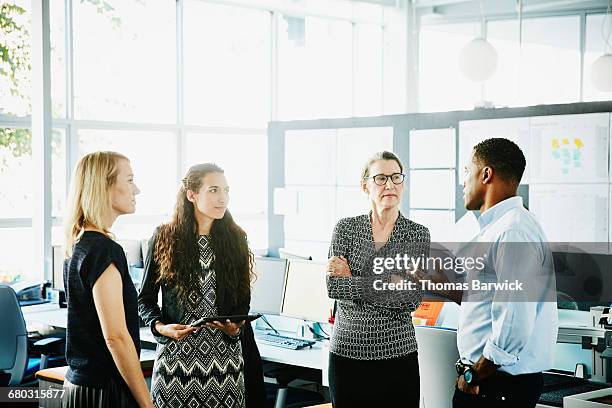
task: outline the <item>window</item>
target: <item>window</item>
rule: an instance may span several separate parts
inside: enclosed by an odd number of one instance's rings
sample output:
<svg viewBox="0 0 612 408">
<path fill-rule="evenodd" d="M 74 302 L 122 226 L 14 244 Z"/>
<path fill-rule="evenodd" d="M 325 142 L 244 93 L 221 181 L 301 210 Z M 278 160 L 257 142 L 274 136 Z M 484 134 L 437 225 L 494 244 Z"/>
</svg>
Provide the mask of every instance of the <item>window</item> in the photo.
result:
<svg viewBox="0 0 612 408">
<path fill-rule="evenodd" d="M 603 92 L 596 89 L 593 85 L 591 79 L 591 68 L 594 61 L 604 54 L 604 48 L 608 52 L 612 52 L 612 35 L 609 34 L 612 30 L 612 16 L 606 17 L 600 13 L 595 15 L 588 15 L 586 21 L 586 39 L 584 61 L 583 96 L 583 101 L 589 101 L 612 100 L 612 92 Z M 606 48 L 605 45 L 604 36 L 608 36 L 608 41 L 610 41 L 610 46 Z"/>
<path fill-rule="evenodd" d="M 34 185 L 35 169 L 32 157 L 31 131 L 27 128 L 0 128 L 0 186 L 0 225 L 0 240 L 3 245 L 2 256 L 0 260 L 0 283 L 17 281 L 23 279 L 41 279 L 39 273 L 33 270 L 33 254 L 34 250 L 33 233 L 30 220 L 33 215 L 34 192 L 32 186 Z M 63 129 L 52 129 L 51 173 L 52 217 L 62 216 L 64 211 L 66 190 L 65 151 L 65 133 Z M 61 233 L 54 230 L 57 242 L 62 240 Z"/>
<path fill-rule="evenodd" d="M 580 60 L 579 43 L 580 21 L 579 16 L 565 16 L 561 17 L 532 18 L 523 20 L 523 45 L 519 48 L 519 28 L 517 20 L 488 22 L 488 38 L 496 48 L 499 57 L 498 72 L 485 85 L 487 99 L 492 100 L 496 105 L 525 106 L 539 104 L 572 102 L 580 100 Z"/>
<path fill-rule="evenodd" d="M 189 1 L 185 3 L 184 20 L 185 61 L 184 65 L 185 79 L 185 122 L 191 124 L 203 124 L 211 126 L 236 126 L 265 128 L 270 118 L 271 95 L 270 90 L 270 32 L 271 18 L 268 12 L 208 3 L 200 1 Z"/>
<path fill-rule="evenodd" d="M 553 17 L 525 19 L 523 29 L 523 45 L 520 70 L 520 105 L 530 105 L 548 103 L 558 103 L 578 101 L 580 97 L 580 71 L 579 30 L 580 20 L 578 16 L 567 16 L 563 17 Z"/>
<path fill-rule="evenodd" d="M 30 1 L 24 0 L 18 0 L 10 4 L 0 4 L 1 12 L 7 19 L 2 21 L 2 38 L 0 38 L 0 47 L 8 50 L 8 54 L 3 56 L 0 60 L 0 72 L 7 72 L 0 75 L 0 114 L 23 116 L 30 114 L 31 82 L 29 74 L 30 55 L 30 39 L 28 34 L 31 30 L 30 18 L 31 14 L 30 7 Z"/>
<path fill-rule="evenodd" d="M 51 54 L 51 78 L 52 110 L 54 118 L 63 118 L 67 116 L 66 107 L 67 109 L 66 98 L 66 52 L 65 1 L 55 1 L 50 3 L 50 32 Z"/>
<path fill-rule="evenodd" d="M 23 280 L 39 280 L 43 277 L 34 269 L 34 247 L 33 242 L 34 236 L 32 227 L 24 228 L 0 228 L 0 241 L 3 245 L 2 256 L 0 259 L 0 284 L 5 283 L 9 284 Z"/>
<path fill-rule="evenodd" d="M 155 1 L 151 0 L 133 1 L 105 0 L 104 6 L 95 7 L 89 2 L 74 1 L 74 88 L 75 116 L 79 119 L 109 120 L 135 122 L 170 123 L 176 120 L 176 13 L 174 1 L 164 0 Z"/>
<path fill-rule="evenodd" d="M 352 24 L 346 21 L 328 20 L 320 18 L 281 16 L 278 26 L 278 115 L 280 119 L 293 119 L 337 117 L 347 117 L 351 115 L 352 95 Z"/>
<path fill-rule="evenodd" d="M 64 129 L 53 129 L 52 134 L 52 159 L 51 163 L 52 169 L 51 179 L 52 207 L 52 217 L 64 217 L 66 197 L 68 191 L 66 182 L 67 178 L 66 171 L 66 134 Z"/>
<path fill-rule="evenodd" d="M 383 92 L 384 114 L 400 114 L 406 112 L 406 87 L 407 75 L 406 52 L 406 33 L 404 25 L 405 16 L 399 16 L 395 13 L 391 13 L 385 12 L 385 16 L 390 20 L 390 24 L 384 27 L 383 32 Z"/>
<path fill-rule="evenodd" d="M 19 128 L 0 128 L 3 139 L 0 145 L 0 186 L 0 212 L 2 218 L 31 218 L 33 209 L 32 202 L 32 189 L 34 173 L 34 166 L 32 160 L 31 129 Z"/>
<path fill-rule="evenodd" d="M 355 107 L 354 116 L 373 116 L 382 114 L 382 83 L 383 57 L 382 53 L 383 37 L 382 29 L 379 25 L 369 24 L 355 24 L 356 51 L 355 62 Z"/>
<path fill-rule="evenodd" d="M 420 33 L 419 54 L 419 111 L 445 111 L 461 109 L 472 109 L 477 102 L 481 100 L 481 85 L 464 78 L 459 69 L 458 62 L 460 50 L 480 32 L 479 23 L 460 23 L 422 26 Z"/>
<path fill-rule="evenodd" d="M 518 41 L 519 37 L 518 32 L 519 29 L 517 20 L 503 20 L 501 21 L 492 21 L 487 23 L 487 39 L 496 49 L 498 56 L 498 64 L 496 72 L 491 79 L 486 82 L 485 87 L 485 98 L 493 103 L 497 106 L 520 106 L 518 61 L 520 57 L 520 53 Z"/>
<path fill-rule="evenodd" d="M 79 157 L 97 150 L 109 150 L 116 151 L 129 157 L 134 174 L 134 180 L 141 192 L 136 198 L 137 203 L 135 215 L 161 215 L 171 213 L 173 207 L 178 186 L 177 179 L 177 157 L 175 135 L 171 133 L 162 132 L 103 130 L 87 130 L 83 129 L 78 131 L 79 137 Z M 124 223 L 128 219 L 134 219 L 134 216 L 122 216 Z"/>
<path fill-rule="evenodd" d="M 267 148 L 266 135 L 249 134 L 239 135 L 199 134 L 193 133 L 187 135 L 186 164 L 183 175 L 191 165 L 200 163 L 213 162 L 223 168 L 230 188 L 230 199 L 229 208 L 237 223 L 247 232 L 251 248 L 267 248 L 267 222 L 266 218 L 267 206 Z"/>
</svg>

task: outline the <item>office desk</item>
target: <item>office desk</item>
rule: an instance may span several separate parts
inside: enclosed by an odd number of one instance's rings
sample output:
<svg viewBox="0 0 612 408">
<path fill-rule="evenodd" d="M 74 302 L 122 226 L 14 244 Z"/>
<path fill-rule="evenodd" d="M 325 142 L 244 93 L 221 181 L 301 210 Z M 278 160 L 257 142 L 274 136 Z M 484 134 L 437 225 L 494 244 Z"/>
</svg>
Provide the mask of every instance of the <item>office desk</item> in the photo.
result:
<svg viewBox="0 0 612 408">
<path fill-rule="evenodd" d="M 47 303 L 48 304 L 43 304 L 27 306 L 21 308 L 26 324 L 26 326 L 36 324 L 46 324 L 53 327 L 66 329 L 67 325 L 67 308 L 60 309 L 57 304 Z"/>
<path fill-rule="evenodd" d="M 328 341 L 319 341 L 311 348 L 307 348 L 299 350 L 294 350 L 277 347 L 262 343 L 257 341 L 259 330 L 255 330 L 255 337 L 261 357 L 266 361 L 281 363 L 301 367 L 311 368 L 322 371 L 322 382 L 323 386 L 328 386 L 328 356 L 329 348 Z M 140 332 L 141 342 L 145 342 L 152 345 L 157 343 L 149 327 L 141 327 Z M 291 337 L 292 333 L 280 333 Z"/>
<path fill-rule="evenodd" d="M 319 341 L 311 348 L 307 348 L 300 350 L 293 350 L 272 346 L 258 342 L 258 348 L 263 360 L 297 366 L 310 368 L 322 371 L 322 380 L 323 386 L 328 386 L 328 359 L 329 345 L 328 341 Z M 57 304 L 41 304 L 21 308 L 27 325 L 40 324 L 46 324 L 58 328 L 66 328 L 67 324 L 67 309 L 60 309 Z M 140 327 L 140 338 L 144 348 L 155 348 L 156 342 L 154 337 L 151 332 L 149 327 Z M 154 360 L 154 354 L 147 353 L 147 357 Z M 281 332 L 282 335 L 292 336 L 295 334 Z M 255 336 L 256 342 L 259 330 L 255 330 Z"/>
<path fill-rule="evenodd" d="M 287 349 L 263 343 L 258 341 L 258 335 L 262 331 L 254 330 L 256 340 L 262 359 L 267 361 L 281 363 L 301 367 L 311 368 L 322 371 L 322 385 L 328 388 L 328 372 L 329 350 L 329 341 L 318 341 L 310 348 L 306 348 L 298 350 Z M 296 335 L 292 333 L 279 332 L 280 334 L 292 337 Z"/>
</svg>

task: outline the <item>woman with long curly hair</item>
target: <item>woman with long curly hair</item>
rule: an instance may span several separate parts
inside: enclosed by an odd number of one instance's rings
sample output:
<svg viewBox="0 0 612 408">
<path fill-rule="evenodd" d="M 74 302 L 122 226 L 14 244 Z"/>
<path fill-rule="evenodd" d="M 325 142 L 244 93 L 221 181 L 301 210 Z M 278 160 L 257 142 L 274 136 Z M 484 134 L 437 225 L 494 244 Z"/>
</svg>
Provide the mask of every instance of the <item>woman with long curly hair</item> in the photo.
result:
<svg viewBox="0 0 612 408">
<path fill-rule="evenodd" d="M 237 323 L 216 321 L 200 328 L 189 326 L 199 318 L 223 315 L 243 315 L 249 312 L 251 278 L 253 273 L 253 256 L 248 246 L 245 231 L 236 224 L 227 208 L 229 200 L 229 189 L 223 170 L 215 164 L 208 163 L 191 166 L 179 190 L 172 220 L 158 228 L 150 241 L 141 291 L 138 298 L 140 316 L 151 329 L 158 342 L 157 355 L 154 366 L 151 390 L 154 406 L 192 406 L 245 407 L 244 361 L 241 350 L 240 335 L 244 322 Z M 162 292 L 162 308 L 158 304 L 158 296 L 160 288 Z"/>
</svg>

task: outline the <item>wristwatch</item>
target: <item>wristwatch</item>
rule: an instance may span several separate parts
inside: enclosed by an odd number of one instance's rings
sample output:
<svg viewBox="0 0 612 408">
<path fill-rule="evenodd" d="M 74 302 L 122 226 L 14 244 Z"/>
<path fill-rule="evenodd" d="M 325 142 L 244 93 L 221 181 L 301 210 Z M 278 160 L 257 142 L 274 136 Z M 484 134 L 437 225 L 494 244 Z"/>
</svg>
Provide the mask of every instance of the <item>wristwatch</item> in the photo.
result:
<svg viewBox="0 0 612 408">
<path fill-rule="evenodd" d="M 476 384 L 476 373 L 472 365 L 464 363 L 460 358 L 455 364 L 456 371 L 459 376 L 463 375 L 464 379 L 467 384 L 472 385 Z"/>
<path fill-rule="evenodd" d="M 476 384 L 476 373 L 472 366 L 467 366 L 465 369 L 463 374 L 465 382 L 470 385 L 472 385 Z"/>
</svg>

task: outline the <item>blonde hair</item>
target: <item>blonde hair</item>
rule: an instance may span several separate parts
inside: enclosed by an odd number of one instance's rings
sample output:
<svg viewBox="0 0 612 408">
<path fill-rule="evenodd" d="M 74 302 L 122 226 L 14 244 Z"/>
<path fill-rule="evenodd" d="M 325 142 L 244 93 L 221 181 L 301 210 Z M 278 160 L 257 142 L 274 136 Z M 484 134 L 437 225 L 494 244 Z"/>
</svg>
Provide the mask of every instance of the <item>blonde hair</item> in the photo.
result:
<svg viewBox="0 0 612 408">
<path fill-rule="evenodd" d="M 108 226 L 104 224 L 104 218 L 111 207 L 110 189 L 116 182 L 119 170 L 119 160 L 130 160 L 125 156 L 117 152 L 107 151 L 98 151 L 86 155 L 79 160 L 73 173 L 70 190 L 67 200 L 67 208 L 64 220 L 65 248 L 66 257 L 71 257 L 74 245 L 83 233 L 85 226 L 96 228 L 109 235 Z"/>
</svg>

